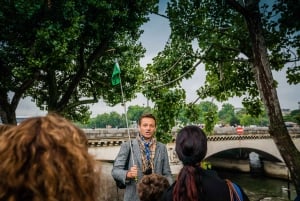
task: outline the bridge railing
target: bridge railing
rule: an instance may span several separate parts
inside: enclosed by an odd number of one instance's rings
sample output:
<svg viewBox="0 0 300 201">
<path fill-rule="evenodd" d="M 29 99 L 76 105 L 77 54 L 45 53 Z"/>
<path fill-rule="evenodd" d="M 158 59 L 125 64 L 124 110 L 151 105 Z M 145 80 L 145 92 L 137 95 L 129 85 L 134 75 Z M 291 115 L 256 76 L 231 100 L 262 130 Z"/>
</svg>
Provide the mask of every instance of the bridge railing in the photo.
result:
<svg viewBox="0 0 300 201">
<path fill-rule="evenodd" d="M 255 134 L 253 135 L 260 134 L 269 134 L 269 128 L 267 127 L 244 127 L 243 130 L 243 135 L 248 135 Z M 213 134 L 216 135 L 235 135 L 237 134 L 236 129 L 235 127 L 224 127 L 220 128 L 215 128 Z M 287 128 L 289 132 L 289 134 L 300 134 L 300 127 L 291 127 Z"/>
<path fill-rule="evenodd" d="M 93 139 L 112 138 L 128 138 L 128 132 L 130 135 L 130 137 L 136 137 L 138 130 L 135 128 L 128 128 L 130 129 L 124 128 L 110 128 L 108 129 L 83 129 L 88 139 Z"/>
<path fill-rule="evenodd" d="M 129 130 L 126 128 L 111 128 L 109 129 L 83 129 L 86 134 L 88 139 L 112 139 L 116 138 L 121 139 L 119 138 L 124 139 L 128 138 L 128 131 L 130 135 L 130 137 L 135 138 L 138 133 L 138 129 L 136 128 L 129 128 Z M 251 128 L 249 127 L 245 127 L 242 135 L 262 135 L 269 134 L 269 131 L 268 127 L 257 127 Z M 237 135 L 236 128 L 232 127 L 223 127 L 221 128 L 215 128 L 213 134 L 214 135 Z M 298 127 L 294 127 L 292 128 L 288 128 L 290 135 L 296 135 L 300 134 L 300 128 Z M 175 140 L 177 133 L 178 129 L 173 129 L 172 132 L 172 136 L 173 134 Z"/>
</svg>

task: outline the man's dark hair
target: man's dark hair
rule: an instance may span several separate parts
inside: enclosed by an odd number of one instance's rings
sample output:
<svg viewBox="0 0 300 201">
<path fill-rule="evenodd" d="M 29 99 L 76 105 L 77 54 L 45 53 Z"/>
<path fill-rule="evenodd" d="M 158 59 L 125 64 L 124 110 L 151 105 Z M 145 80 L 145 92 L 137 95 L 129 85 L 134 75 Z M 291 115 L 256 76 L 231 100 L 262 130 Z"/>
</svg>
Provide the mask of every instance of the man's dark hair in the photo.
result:
<svg viewBox="0 0 300 201">
<path fill-rule="evenodd" d="M 142 114 L 139 119 L 138 121 L 138 125 L 141 125 L 141 120 L 144 118 L 152 118 L 155 122 L 155 126 L 156 124 L 156 119 L 154 115 L 150 113 L 144 113 L 146 114 Z"/>
</svg>

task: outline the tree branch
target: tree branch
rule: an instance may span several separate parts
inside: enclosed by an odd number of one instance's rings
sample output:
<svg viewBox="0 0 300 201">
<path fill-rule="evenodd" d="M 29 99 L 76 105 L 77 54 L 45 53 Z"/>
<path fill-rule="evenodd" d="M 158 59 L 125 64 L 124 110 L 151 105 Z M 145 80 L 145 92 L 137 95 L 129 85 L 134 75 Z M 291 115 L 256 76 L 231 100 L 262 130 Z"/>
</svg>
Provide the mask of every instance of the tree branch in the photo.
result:
<svg viewBox="0 0 300 201">
<path fill-rule="evenodd" d="M 93 99 L 89 99 L 77 101 L 74 103 L 68 105 L 63 108 L 63 110 L 68 111 L 71 109 L 76 107 L 80 105 L 89 104 L 97 103 L 98 101 L 99 100 L 94 97 Z"/>
</svg>

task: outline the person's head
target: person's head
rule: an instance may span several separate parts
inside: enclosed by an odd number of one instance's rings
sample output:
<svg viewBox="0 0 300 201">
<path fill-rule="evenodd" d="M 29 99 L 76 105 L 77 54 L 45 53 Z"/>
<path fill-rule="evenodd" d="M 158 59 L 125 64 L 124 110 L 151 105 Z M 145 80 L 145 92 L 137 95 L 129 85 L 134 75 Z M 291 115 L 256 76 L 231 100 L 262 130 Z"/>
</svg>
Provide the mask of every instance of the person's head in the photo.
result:
<svg viewBox="0 0 300 201">
<path fill-rule="evenodd" d="M 151 174 L 149 175 L 144 175 L 142 179 L 139 181 L 138 186 L 138 193 L 140 200 L 141 201 L 156 201 L 160 200 L 160 199 L 163 194 L 163 193 L 170 185 L 166 177 L 163 176 L 158 174 Z"/>
<path fill-rule="evenodd" d="M 175 149 L 179 159 L 181 160 L 184 165 L 198 165 L 202 160 L 205 156 L 207 151 L 207 138 L 205 134 L 202 129 L 197 126 L 190 125 L 185 127 L 180 130 L 176 138 L 176 145 Z"/>
<path fill-rule="evenodd" d="M 201 172 L 200 163 L 204 158 L 207 152 L 207 139 L 205 134 L 202 129 L 197 126 L 192 126 L 187 126 L 181 129 L 178 134 L 176 138 L 176 145 L 175 149 L 179 159 L 183 162 L 183 167 L 178 175 L 176 184 L 174 188 L 173 195 L 174 200 L 199 200 L 200 195 L 201 183 L 199 180 L 199 176 L 195 176 Z"/>
<path fill-rule="evenodd" d="M 69 200 L 78 201 L 95 201 L 99 195 L 99 169 L 96 168 L 96 162 L 88 152 L 87 139 L 84 132 L 69 121 L 59 115 L 49 114 L 44 117 L 33 117 L 25 120 L 18 125 L 10 129 L 0 136 L 0 200 L 31 201 L 43 200 L 45 201 L 56 200 L 65 201 Z"/>
<path fill-rule="evenodd" d="M 143 136 L 145 140 L 148 140 L 152 138 L 156 130 L 156 119 L 154 115 L 150 114 L 144 114 L 142 115 L 141 115 L 138 121 L 138 127 L 139 133 Z"/>
</svg>

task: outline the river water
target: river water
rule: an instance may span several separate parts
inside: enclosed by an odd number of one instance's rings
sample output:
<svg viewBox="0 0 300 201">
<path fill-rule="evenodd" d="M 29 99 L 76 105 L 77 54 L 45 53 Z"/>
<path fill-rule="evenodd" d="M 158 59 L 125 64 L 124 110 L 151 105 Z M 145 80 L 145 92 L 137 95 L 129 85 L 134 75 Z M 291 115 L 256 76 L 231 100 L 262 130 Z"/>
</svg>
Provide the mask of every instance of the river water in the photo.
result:
<svg viewBox="0 0 300 201">
<path fill-rule="evenodd" d="M 275 179 L 263 176 L 252 176 L 247 173 L 237 173 L 225 171 L 218 170 L 219 177 L 231 179 L 234 182 L 238 183 L 244 190 L 248 196 L 251 201 L 284 201 L 293 200 L 296 196 L 296 192 L 293 184 L 292 184 L 286 180 L 280 179 Z M 290 189 L 290 191 L 287 190 Z"/>
<path fill-rule="evenodd" d="M 291 183 L 289 185 L 287 180 L 277 179 L 273 179 L 268 177 L 260 176 L 254 177 L 247 173 L 239 173 L 230 171 L 218 170 L 218 173 L 220 177 L 229 179 L 238 184 L 242 187 L 248 196 L 251 201 L 287 201 L 292 200 L 296 197 L 296 193 L 294 187 Z M 102 171 L 102 175 L 100 179 L 101 183 L 101 201 L 121 201 L 123 197 L 123 190 L 117 189 L 113 180 L 111 176 L 112 163 L 100 163 Z M 290 198 L 287 190 L 288 186 L 290 186 Z"/>
</svg>

